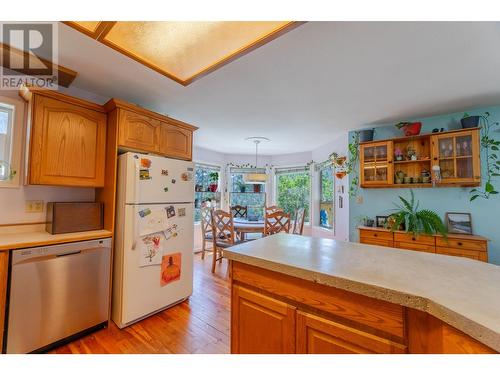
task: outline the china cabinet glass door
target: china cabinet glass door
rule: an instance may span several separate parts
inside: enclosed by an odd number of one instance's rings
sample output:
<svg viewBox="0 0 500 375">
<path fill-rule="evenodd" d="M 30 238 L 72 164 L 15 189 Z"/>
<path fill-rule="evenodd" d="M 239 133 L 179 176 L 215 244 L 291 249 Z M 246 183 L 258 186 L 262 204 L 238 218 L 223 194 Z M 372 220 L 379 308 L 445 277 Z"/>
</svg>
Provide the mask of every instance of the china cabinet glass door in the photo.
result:
<svg viewBox="0 0 500 375">
<path fill-rule="evenodd" d="M 441 183 L 474 183 L 480 181 L 480 160 L 478 144 L 479 130 L 461 132 L 434 136 L 433 144 L 434 152 L 434 165 L 439 165 L 441 178 Z"/>
<path fill-rule="evenodd" d="M 361 171 L 362 175 L 361 179 L 362 185 L 384 185 L 392 183 L 392 142 L 378 142 L 374 143 L 361 145 L 361 149 L 362 169 Z"/>
</svg>

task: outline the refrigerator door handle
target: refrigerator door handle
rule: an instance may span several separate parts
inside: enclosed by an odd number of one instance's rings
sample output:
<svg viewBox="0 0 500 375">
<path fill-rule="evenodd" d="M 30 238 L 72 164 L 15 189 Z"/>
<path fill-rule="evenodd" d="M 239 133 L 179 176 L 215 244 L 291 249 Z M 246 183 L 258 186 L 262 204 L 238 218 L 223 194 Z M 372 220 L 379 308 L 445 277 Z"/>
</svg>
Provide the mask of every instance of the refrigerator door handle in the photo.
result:
<svg viewBox="0 0 500 375">
<path fill-rule="evenodd" d="M 134 203 L 138 203 L 139 201 L 139 193 L 140 189 L 139 185 L 140 177 L 140 173 L 139 160 L 137 156 L 138 155 L 134 155 Z"/>
</svg>

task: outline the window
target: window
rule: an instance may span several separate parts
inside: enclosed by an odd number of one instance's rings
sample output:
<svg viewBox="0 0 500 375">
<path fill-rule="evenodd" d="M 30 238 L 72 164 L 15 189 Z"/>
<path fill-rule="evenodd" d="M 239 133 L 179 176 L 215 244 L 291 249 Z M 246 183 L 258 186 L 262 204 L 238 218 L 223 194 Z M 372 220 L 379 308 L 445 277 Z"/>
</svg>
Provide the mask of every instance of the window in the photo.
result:
<svg viewBox="0 0 500 375">
<path fill-rule="evenodd" d="M 320 182 L 320 194 L 319 217 L 319 225 L 326 228 L 333 229 L 333 209 L 334 193 L 334 189 L 333 166 L 327 166 L 320 170 L 319 176 Z"/>
<path fill-rule="evenodd" d="M 265 169 L 257 169 L 231 168 L 230 173 L 231 178 L 230 183 L 230 206 L 239 205 L 246 206 L 248 207 L 247 216 L 250 220 L 255 219 L 263 220 L 264 216 L 266 200 L 265 188 L 265 184 L 246 184 L 244 181 L 244 175 L 247 173 L 266 173 Z"/>
<path fill-rule="evenodd" d="M 9 179 L 10 175 L 11 159 L 12 143 L 13 125 L 13 108 L 4 103 L 0 103 L 0 180 L 5 180 Z"/>
<path fill-rule="evenodd" d="M 196 163 L 195 166 L 195 202 L 194 221 L 198 223 L 201 219 L 201 208 L 208 206 L 215 208 L 220 208 L 221 199 L 220 186 L 220 167 L 206 164 Z"/>
<path fill-rule="evenodd" d="M 295 212 L 298 208 L 304 207 L 306 210 L 306 214 L 305 221 L 309 221 L 310 209 L 310 176 L 309 169 L 305 167 L 278 169 L 276 169 L 276 205 L 283 209 L 287 213 L 288 213 L 294 218 Z"/>
<path fill-rule="evenodd" d="M 22 118 L 24 111 L 24 103 L 18 100 L 14 100 L 8 97 L 0 97 L 0 187 L 15 187 L 19 185 L 19 171 L 21 156 L 22 129 L 23 125 Z"/>
</svg>

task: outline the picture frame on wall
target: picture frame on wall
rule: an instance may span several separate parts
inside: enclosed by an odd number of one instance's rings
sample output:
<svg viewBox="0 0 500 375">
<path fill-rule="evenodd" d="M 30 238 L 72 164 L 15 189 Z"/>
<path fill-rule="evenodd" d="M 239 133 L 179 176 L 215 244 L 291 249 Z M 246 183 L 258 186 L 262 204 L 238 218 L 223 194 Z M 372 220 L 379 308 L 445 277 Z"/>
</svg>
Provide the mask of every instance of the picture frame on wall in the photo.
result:
<svg viewBox="0 0 500 375">
<path fill-rule="evenodd" d="M 449 233 L 456 234 L 462 234 L 473 235 L 471 214 L 469 213 L 447 212 L 445 216 L 446 218 L 446 222 Z"/>
<path fill-rule="evenodd" d="M 389 216 L 376 216 L 376 227 L 382 228 L 386 228 Z"/>
</svg>

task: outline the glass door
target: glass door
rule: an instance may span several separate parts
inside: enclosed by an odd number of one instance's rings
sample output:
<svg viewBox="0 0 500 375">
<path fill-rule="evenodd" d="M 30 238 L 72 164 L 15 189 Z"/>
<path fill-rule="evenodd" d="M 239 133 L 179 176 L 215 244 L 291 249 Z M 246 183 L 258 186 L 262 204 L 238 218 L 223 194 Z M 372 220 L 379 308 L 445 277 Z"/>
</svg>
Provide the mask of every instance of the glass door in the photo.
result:
<svg viewBox="0 0 500 375">
<path fill-rule="evenodd" d="M 479 144 L 479 130 L 472 130 L 434 136 L 433 144 L 434 154 L 434 165 L 440 165 L 441 183 L 473 183 L 480 182 L 480 167 Z"/>
<path fill-rule="evenodd" d="M 362 185 L 386 185 L 392 183 L 392 142 L 374 142 L 376 143 L 364 144 L 361 145 L 361 181 Z"/>
</svg>

